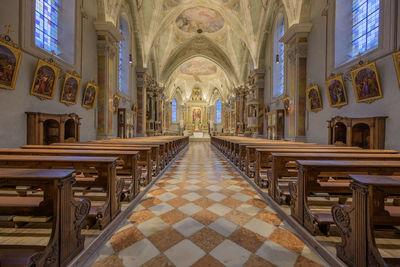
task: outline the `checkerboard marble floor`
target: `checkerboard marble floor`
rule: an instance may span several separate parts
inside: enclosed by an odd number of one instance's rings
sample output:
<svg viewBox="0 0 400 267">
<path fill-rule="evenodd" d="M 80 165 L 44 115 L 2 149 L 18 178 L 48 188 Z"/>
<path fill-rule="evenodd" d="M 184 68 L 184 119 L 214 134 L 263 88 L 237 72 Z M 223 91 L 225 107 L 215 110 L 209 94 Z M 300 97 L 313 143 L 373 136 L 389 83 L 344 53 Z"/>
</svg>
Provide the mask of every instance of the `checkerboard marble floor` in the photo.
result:
<svg viewBox="0 0 400 267">
<path fill-rule="evenodd" d="M 325 265 L 321 258 L 312 252 L 259 196 L 256 192 L 225 159 L 214 151 L 208 142 L 190 143 L 189 149 L 176 161 L 138 205 L 131 215 L 119 228 L 101 250 L 93 266 L 111 266 L 115 267 L 124 266 L 251 266 L 318 266 Z"/>
</svg>

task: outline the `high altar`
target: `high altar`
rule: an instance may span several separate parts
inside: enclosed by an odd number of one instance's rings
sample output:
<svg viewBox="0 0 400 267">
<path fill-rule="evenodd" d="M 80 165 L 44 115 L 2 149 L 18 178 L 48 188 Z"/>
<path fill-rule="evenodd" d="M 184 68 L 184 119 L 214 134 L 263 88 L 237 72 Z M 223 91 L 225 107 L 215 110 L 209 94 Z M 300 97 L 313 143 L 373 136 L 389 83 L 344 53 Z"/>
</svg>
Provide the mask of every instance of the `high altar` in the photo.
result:
<svg viewBox="0 0 400 267">
<path fill-rule="evenodd" d="M 208 105 L 206 101 L 203 97 L 202 90 L 199 88 L 194 88 L 191 95 L 190 99 L 185 105 L 184 119 L 185 121 L 186 129 L 189 133 L 194 135 L 196 137 L 203 137 L 203 135 L 209 132 L 209 127 L 208 123 L 209 119 L 209 113 Z"/>
</svg>

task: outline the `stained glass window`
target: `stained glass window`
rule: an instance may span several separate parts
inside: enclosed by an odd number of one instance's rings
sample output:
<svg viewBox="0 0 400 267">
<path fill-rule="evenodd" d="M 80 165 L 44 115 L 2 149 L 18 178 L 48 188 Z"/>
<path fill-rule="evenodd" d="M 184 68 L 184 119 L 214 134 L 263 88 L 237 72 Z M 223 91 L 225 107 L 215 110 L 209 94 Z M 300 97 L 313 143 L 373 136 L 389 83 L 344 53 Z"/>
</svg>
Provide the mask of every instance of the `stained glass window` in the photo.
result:
<svg viewBox="0 0 400 267">
<path fill-rule="evenodd" d="M 284 50 L 284 43 L 279 41 L 283 36 L 285 32 L 284 18 L 281 13 L 278 17 L 276 27 L 274 45 L 274 55 L 273 78 L 274 82 L 273 89 L 273 96 L 276 97 L 282 95 L 284 92 L 285 77 Z"/>
<path fill-rule="evenodd" d="M 219 98 L 216 102 L 216 107 L 215 118 L 215 122 L 218 124 L 222 123 L 222 102 Z"/>
<path fill-rule="evenodd" d="M 122 40 L 119 43 L 119 55 L 118 76 L 119 90 L 124 93 L 127 94 L 129 93 L 129 58 L 129 44 L 130 46 L 129 37 L 129 30 L 128 25 L 125 19 L 121 18 L 120 23 L 120 31 L 122 36 Z"/>
<path fill-rule="evenodd" d="M 175 98 L 172 101 L 172 123 L 177 123 L 177 102 Z"/>
<path fill-rule="evenodd" d="M 58 55 L 61 53 L 59 45 L 58 26 L 59 21 L 60 1 L 62 0 L 36 0 L 35 5 L 35 42 L 36 46 L 49 52 Z"/>
<path fill-rule="evenodd" d="M 378 47 L 379 41 L 380 8 L 380 0 L 353 0 L 352 7 L 352 56 L 355 57 L 361 54 L 365 53 Z"/>
</svg>

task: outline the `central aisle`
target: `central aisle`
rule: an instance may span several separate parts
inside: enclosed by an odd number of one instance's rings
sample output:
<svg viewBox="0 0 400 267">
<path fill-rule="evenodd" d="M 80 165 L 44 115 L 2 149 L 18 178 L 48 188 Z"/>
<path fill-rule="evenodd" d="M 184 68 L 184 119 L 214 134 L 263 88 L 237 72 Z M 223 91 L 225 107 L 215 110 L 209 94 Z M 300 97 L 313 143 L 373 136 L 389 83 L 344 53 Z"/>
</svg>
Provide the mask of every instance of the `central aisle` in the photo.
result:
<svg viewBox="0 0 400 267">
<path fill-rule="evenodd" d="M 208 142 L 196 142 L 190 144 L 188 150 L 169 169 L 136 208 L 132 214 L 101 250 L 95 266 L 192 266 L 320 266 L 321 260 L 290 231 L 276 214 L 260 198 L 255 191 L 225 159 L 213 150 Z"/>
</svg>

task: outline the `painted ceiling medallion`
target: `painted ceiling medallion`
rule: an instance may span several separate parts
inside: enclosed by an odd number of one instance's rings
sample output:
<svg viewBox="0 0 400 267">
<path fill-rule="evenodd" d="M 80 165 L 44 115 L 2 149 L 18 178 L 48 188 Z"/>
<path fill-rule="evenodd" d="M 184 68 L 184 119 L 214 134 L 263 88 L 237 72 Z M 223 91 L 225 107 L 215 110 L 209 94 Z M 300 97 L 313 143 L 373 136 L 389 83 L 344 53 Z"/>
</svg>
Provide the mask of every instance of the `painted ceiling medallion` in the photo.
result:
<svg viewBox="0 0 400 267">
<path fill-rule="evenodd" d="M 200 7 L 195 7 L 184 10 L 176 19 L 176 23 L 179 29 L 185 32 L 198 32 L 198 30 L 208 33 L 213 33 L 218 31 L 222 29 L 224 25 L 224 19 L 219 12 L 213 9 L 208 8 L 198 6 Z"/>
<path fill-rule="evenodd" d="M 190 60 L 182 64 L 180 68 L 180 72 L 187 75 L 199 76 L 202 75 L 212 75 L 216 73 L 217 71 L 217 66 L 209 60 L 204 58 L 200 58 L 198 57 Z"/>
</svg>

